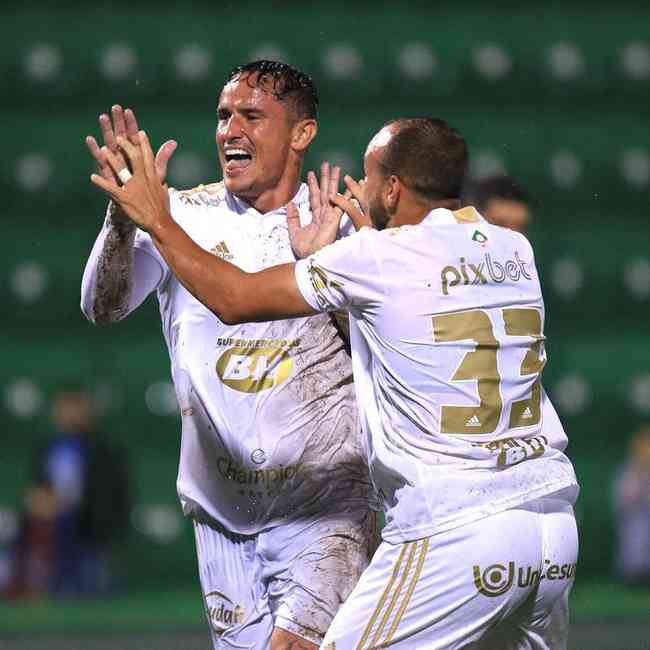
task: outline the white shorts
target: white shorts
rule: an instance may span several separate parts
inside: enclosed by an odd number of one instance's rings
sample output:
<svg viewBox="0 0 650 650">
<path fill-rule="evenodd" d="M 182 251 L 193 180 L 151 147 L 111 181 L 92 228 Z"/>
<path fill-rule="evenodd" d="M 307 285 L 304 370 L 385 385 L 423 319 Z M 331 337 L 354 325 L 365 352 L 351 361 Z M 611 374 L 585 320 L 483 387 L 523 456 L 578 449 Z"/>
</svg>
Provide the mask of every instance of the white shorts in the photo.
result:
<svg viewBox="0 0 650 650">
<path fill-rule="evenodd" d="M 330 515 L 308 520 L 295 521 L 252 536 L 239 536 L 205 523 L 194 522 L 200 581 L 214 649 L 268 650 L 273 627 L 278 627 L 319 645 L 336 612 L 349 595 L 369 561 L 369 546 L 373 530 L 374 514 L 363 512 L 356 516 Z"/>
<path fill-rule="evenodd" d="M 408 650 L 565 650 L 567 641 L 568 613 L 567 597 L 574 580 L 578 548 L 577 530 L 572 506 L 557 499 L 543 498 L 526 505 L 490 516 L 474 523 L 419 540 L 397 545 L 382 543 L 350 596 L 336 616 L 321 646 L 322 650 L 367 650 L 386 647 Z"/>
</svg>

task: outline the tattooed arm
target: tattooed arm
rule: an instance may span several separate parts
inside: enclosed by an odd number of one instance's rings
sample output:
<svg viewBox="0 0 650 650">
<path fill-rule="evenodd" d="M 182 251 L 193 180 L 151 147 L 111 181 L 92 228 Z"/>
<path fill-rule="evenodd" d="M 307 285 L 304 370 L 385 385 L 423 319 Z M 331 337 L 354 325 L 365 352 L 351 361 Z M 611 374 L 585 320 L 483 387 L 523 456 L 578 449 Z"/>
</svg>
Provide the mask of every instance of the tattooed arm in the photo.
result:
<svg viewBox="0 0 650 650">
<path fill-rule="evenodd" d="M 160 286 L 166 274 L 166 268 L 149 239 L 144 233 L 137 234 L 137 227 L 122 216 L 118 208 L 111 202 L 108 209 L 104 225 L 96 241 L 84 271 L 81 294 L 81 308 L 87 319 L 96 324 L 104 324 L 121 320 L 140 305 L 149 294 Z"/>
</svg>

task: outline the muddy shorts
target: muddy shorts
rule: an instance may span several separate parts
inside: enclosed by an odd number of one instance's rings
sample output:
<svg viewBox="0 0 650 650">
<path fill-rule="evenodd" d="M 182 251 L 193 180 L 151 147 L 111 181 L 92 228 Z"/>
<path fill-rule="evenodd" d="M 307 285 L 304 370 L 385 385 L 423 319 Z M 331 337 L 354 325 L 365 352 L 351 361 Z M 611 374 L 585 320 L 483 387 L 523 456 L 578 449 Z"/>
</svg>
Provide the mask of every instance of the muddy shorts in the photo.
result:
<svg viewBox="0 0 650 650">
<path fill-rule="evenodd" d="M 318 518 L 291 522 L 253 536 L 239 536 L 205 523 L 194 522 L 200 579 L 206 612 L 215 649 L 268 650 L 273 627 L 281 628 L 319 645 L 336 612 L 349 595 L 368 563 L 368 553 L 374 526 L 374 516 L 366 511 L 356 515 L 324 515 Z"/>
</svg>

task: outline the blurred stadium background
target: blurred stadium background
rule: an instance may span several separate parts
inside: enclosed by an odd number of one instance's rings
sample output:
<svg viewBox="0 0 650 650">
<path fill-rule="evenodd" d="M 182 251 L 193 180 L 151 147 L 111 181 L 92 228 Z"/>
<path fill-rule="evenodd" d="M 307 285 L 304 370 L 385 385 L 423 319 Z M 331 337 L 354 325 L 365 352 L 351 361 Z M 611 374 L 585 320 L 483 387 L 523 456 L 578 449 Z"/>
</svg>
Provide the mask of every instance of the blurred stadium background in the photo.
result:
<svg viewBox="0 0 650 650">
<path fill-rule="evenodd" d="M 207 648 L 191 528 L 181 517 L 175 494 L 179 423 L 156 304 L 152 299 L 128 321 L 108 329 L 91 327 L 78 308 L 81 273 L 103 215 L 105 200 L 87 179 L 92 165 L 82 140 L 88 134 L 98 135 L 97 116 L 116 102 L 132 107 L 154 143 L 173 137 L 181 143 L 170 170 L 171 183 L 180 188 L 219 178 L 214 141 L 216 95 L 230 67 L 257 58 L 282 59 L 313 75 L 321 94 L 320 133 L 307 162 L 313 167 L 325 158 L 358 175 L 365 143 L 383 121 L 397 115 L 437 114 L 459 127 L 469 140 L 475 176 L 504 170 L 516 177 L 532 195 L 534 217 L 530 231 L 545 289 L 549 361 L 544 382 L 564 420 L 582 491 L 577 509 L 583 542 L 573 598 L 573 650 L 650 648 L 650 590 L 626 588 L 615 579 L 612 483 L 625 455 L 628 435 L 650 415 L 650 346 L 647 342 L 650 307 L 650 239 L 648 232 L 650 173 L 650 4 L 635 2 L 527 2 L 491 4 L 461 0 L 454 3 L 299 2 L 115 2 L 6 3 L 0 11 L 0 48 L 2 237 L 0 409 L 5 428 L 0 456 L 0 545 L 12 535 L 30 477 L 35 442 L 50 431 L 49 401 L 56 388 L 66 382 L 85 382 L 98 403 L 103 431 L 127 449 L 135 493 L 130 537 L 115 550 L 121 588 L 113 597 L 87 602 L 0 603 L 0 648 Z"/>
</svg>

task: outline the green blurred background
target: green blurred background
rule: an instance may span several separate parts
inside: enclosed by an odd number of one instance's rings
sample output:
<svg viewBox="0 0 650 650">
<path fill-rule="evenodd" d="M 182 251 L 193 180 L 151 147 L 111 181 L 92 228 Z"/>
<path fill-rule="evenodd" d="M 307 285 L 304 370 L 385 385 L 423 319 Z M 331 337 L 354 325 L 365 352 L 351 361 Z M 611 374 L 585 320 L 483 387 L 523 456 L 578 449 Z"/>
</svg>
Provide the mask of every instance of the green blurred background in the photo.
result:
<svg viewBox="0 0 650 650">
<path fill-rule="evenodd" d="M 105 200 L 87 178 L 93 165 L 82 141 L 87 134 L 98 135 L 97 116 L 116 102 L 132 107 L 154 143 L 173 137 L 181 144 L 170 169 L 170 183 L 181 188 L 220 178 L 214 142 L 216 97 L 229 68 L 257 57 L 287 60 L 314 76 L 321 96 L 320 132 L 307 161 L 310 168 L 326 157 L 358 175 L 365 143 L 386 119 L 400 115 L 440 115 L 459 128 L 469 140 L 475 176 L 505 170 L 519 180 L 534 198 L 531 234 L 543 282 L 547 311 L 548 356 L 544 382 L 564 422 L 582 489 L 577 511 L 583 541 L 572 610 L 577 624 L 574 648 L 650 648 L 650 591 L 620 586 L 614 572 L 615 538 L 612 485 L 633 429 L 650 417 L 650 347 L 646 341 L 650 311 L 650 252 L 647 219 L 650 179 L 650 4 L 602 2 L 487 3 L 462 0 L 452 3 L 292 2 L 156 3 L 115 1 L 111 3 L 21 2 L 0 8 L 0 111 L 3 155 L 0 159 L 2 284 L 0 409 L 5 429 L 0 456 L 0 528 L 12 527 L 30 477 L 34 444 L 50 431 L 49 401 L 56 388 L 66 382 L 85 382 L 98 402 L 104 432 L 127 449 L 134 487 L 131 537 L 115 550 L 122 589 L 114 598 L 95 603 L 0 604 L 0 647 L 56 647 L 54 640 L 84 634 L 187 631 L 186 641 L 120 640 L 109 647 L 206 647 L 191 528 L 181 517 L 175 494 L 179 425 L 155 300 L 151 299 L 127 321 L 105 330 L 84 321 L 78 306 L 81 273 L 103 216 Z M 79 647 L 96 647 L 87 639 Z"/>
</svg>

